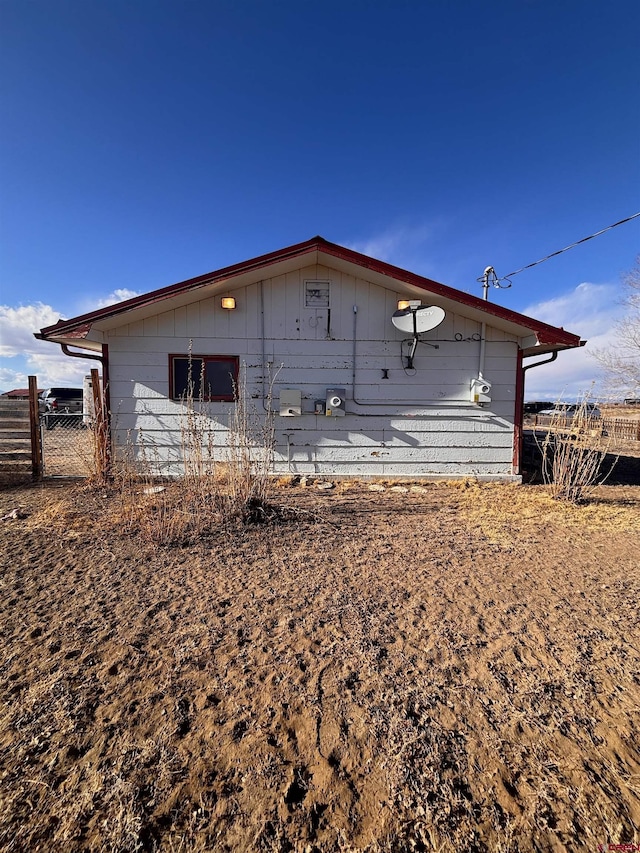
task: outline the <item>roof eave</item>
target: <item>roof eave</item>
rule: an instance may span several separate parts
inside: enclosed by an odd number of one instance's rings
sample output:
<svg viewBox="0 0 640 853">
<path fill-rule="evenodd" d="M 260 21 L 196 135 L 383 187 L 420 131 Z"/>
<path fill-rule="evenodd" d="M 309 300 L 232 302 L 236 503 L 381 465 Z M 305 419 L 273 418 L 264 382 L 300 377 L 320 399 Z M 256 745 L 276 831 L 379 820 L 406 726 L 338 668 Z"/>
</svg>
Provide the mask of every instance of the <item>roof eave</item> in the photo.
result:
<svg viewBox="0 0 640 853">
<path fill-rule="evenodd" d="M 113 319 L 122 314 L 145 308 L 175 297 L 183 296 L 201 288 L 230 280 L 281 263 L 316 253 L 316 261 L 320 261 L 322 256 L 339 260 L 342 264 L 351 265 L 358 269 L 366 269 L 389 282 L 398 282 L 428 292 L 441 299 L 465 306 L 479 319 L 494 318 L 502 327 L 511 326 L 513 332 L 522 337 L 533 332 L 537 339 L 536 352 L 543 352 L 538 347 L 544 345 L 547 352 L 557 349 L 578 347 L 581 343 L 578 336 L 464 292 L 331 242 L 317 236 L 307 241 L 199 276 L 66 320 L 60 320 L 54 325 L 41 329 L 40 339 L 79 344 L 75 338 L 79 337 L 86 341 L 93 327 L 98 323 L 113 325 Z"/>
<path fill-rule="evenodd" d="M 73 347 L 90 351 L 101 353 L 103 345 L 102 341 L 89 339 L 86 335 L 91 331 L 91 327 L 87 326 L 85 331 L 81 334 L 71 332 L 66 334 L 65 333 L 44 335 L 43 333 L 33 333 L 36 339 Z"/>
<path fill-rule="evenodd" d="M 563 343 L 553 342 L 539 343 L 536 345 L 522 348 L 522 356 L 525 358 L 533 357 L 571 349 L 584 347 L 588 341 L 579 339 L 576 343 Z"/>
<path fill-rule="evenodd" d="M 43 339 L 49 339 L 51 335 L 72 329 L 79 325 L 93 325 L 95 322 L 122 314 L 137 308 L 160 302 L 173 296 L 192 291 L 239 275 L 250 271 L 267 267 L 290 258 L 296 258 L 317 250 L 319 241 L 325 242 L 320 236 L 310 240 L 236 264 L 146 293 L 67 320 L 60 320 L 54 325 L 40 329 Z"/>
<path fill-rule="evenodd" d="M 381 274 L 394 280 L 400 281 L 470 308 L 475 312 L 489 315 L 518 327 L 524 332 L 534 332 L 540 342 L 550 343 L 555 342 L 560 347 L 569 348 L 579 346 L 579 336 L 516 312 L 467 293 L 387 263 L 323 240 L 324 247 L 319 249 L 332 256 L 353 261 L 357 257 L 357 265 Z"/>
</svg>

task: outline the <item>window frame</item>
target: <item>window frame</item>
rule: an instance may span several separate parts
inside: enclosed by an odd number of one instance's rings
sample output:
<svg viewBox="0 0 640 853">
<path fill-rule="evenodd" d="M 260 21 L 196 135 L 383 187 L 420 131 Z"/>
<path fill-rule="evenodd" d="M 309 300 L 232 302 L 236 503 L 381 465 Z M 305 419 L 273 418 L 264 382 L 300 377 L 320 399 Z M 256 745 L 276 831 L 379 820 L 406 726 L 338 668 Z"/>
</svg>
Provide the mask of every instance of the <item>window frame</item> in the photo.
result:
<svg viewBox="0 0 640 853">
<path fill-rule="evenodd" d="M 202 360 L 206 366 L 206 362 L 233 362 L 234 368 L 232 375 L 233 382 L 237 390 L 239 371 L 239 356 L 231 355 L 209 355 L 181 353 L 170 353 L 168 357 L 169 365 L 169 399 L 180 403 L 184 398 L 184 394 L 176 395 L 175 380 L 175 361 L 178 359 L 189 361 Z M 202 400 L 208 402 L 236 402 L 236 394 L 232 393 L 230 394 L 219 394 L 203 395 Z"/>
</svg>

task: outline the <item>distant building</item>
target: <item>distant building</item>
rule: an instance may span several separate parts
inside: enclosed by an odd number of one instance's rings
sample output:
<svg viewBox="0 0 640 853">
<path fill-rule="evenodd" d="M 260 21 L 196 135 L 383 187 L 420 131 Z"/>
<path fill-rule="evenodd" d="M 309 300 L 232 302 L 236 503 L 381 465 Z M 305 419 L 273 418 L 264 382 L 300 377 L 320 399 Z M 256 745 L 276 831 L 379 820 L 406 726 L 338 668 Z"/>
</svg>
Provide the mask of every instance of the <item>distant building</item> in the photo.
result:
<svg viewBox="0 0 640 853">
<path fill-rule="evenodd" d="M 5 398 L 19 400 L 29 400 L 29 389 L 27 388 L 25 389 L 16 389 L 1 393 L 0 397 Z M 38 390 L 38 397 L 43 393 L 42 390 Z"/>
</svg>

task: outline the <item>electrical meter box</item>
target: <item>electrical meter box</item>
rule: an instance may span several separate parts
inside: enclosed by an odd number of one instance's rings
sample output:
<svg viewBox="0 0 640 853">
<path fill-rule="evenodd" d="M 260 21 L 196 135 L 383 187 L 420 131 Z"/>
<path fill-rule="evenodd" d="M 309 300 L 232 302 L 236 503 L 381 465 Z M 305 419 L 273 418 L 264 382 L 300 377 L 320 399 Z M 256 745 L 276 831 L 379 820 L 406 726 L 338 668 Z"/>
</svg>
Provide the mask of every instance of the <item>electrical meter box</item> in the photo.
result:
<svg viewBox="0 0 640 853">
<path fill-rule="evenodd" d="M 280 402 L 279 412 L 280 416 L 287 417 L 301 416 L 302 396 L 301 390 L 295 389 L 281 389 L 279 398 Z"/>
<path fill-rule="evenodd" d="M 346 393 L 344 388 L 335 388 L 331 389 L 327 389 L 326 394 L 325 415 L 331 417 L 339 417 L 345 415 L 345 401 Z"/>
<path fill-rule="evenodd" d="M 491 403 L 491 383 L 484 379 L 480 378 L 476 378 L 471 381 L 471 394 L 470 398 L 472 402 L 479 404 Z"/>
</svg>

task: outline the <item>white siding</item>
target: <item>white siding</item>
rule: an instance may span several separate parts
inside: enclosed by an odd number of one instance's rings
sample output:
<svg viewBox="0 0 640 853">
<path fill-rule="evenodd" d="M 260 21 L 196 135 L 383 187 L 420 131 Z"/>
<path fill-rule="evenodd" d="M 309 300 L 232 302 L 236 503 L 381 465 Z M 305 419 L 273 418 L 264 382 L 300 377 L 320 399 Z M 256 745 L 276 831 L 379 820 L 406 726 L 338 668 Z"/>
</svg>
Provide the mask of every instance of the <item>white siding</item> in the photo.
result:
<svg viewBox="0 0 640 853">
<path fill-rule="evenodd" d="M 413 373 L 406 370 L 401 359 L 402 334 L 390 323 L 397 299 L 404 295 L 319 265 L 315 265 L 233 291 L 237 305 L 236 311 L 221 310 L 219 298 L 204 300 L 119 328 L 109 334 L 110 388 L 116 441 L 139 444 L 140 430 L 146 447 L 153 446 L 154 460 L 176 473 L 181 451 L 181 405 L 169 399 L 169 353 L 237 355 L 246 368 L 248 394 L 258 413 L 263 413 L 263 391 L 275 373 L 273 404 L 277 410 L 279 388 L 298 388 L 302 393 L 302 417 L 286 418 L 276 415 L 276 472 L 392 476 L 507 476 L 511 474 L 516 374 L 517 340 L 488 326 L 483 376 L 492 383 L 492 403 L 483 408 L 469 402 L 471 380 L 478 375 L 480 352 L 480 324 L 461 315 L 448 314 L 441 326 L 421 336 L 432 345 L 418 344 Z M 314 400 L 325 400 L 326 388 L 345 387 L 348 413 L 342 419 L 314 415 Z M 331 282 L 330 310 L 304 307 L 304 280 L 327 279 Z M 227 418 L 231 403 L 214 403 L 208 407 L 221 451 L 225 442 Z M 356 335 L 354 370 L 354 327 Z"/>
</svg>

